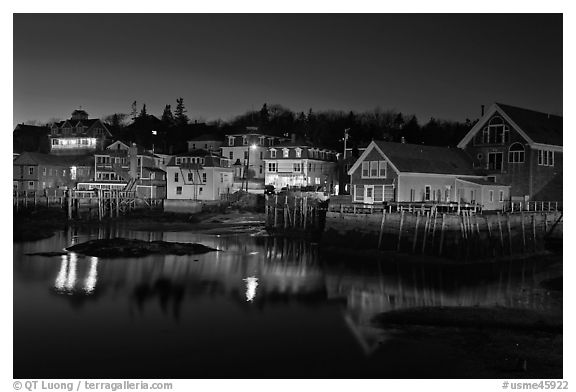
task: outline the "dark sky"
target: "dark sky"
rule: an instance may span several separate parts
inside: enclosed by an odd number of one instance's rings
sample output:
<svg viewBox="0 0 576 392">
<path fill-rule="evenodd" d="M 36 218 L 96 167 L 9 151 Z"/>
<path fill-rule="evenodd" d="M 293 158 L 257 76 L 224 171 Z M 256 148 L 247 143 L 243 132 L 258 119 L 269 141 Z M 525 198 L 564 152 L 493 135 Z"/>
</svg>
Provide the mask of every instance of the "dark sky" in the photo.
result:
<svg viewBox="0 0 576 392">
<path fill-rule="evenodd" d="M 175 98 L 183 97 L 190 118 L 228 119 L 249 109 L 259 109 L 264 102 L 281 104 L 295 111 L 332 109 L 345 110 L 395 109 L 404 113 L 416 114 L 421 123 L 432 117 L 457 120 L 479 117 L 480 104 L 498 102 L 562 114 L 562 14 L 492 15 L 419 15 L 415 14 L 265 15 L 244 14 L 238 15 L 159 15 L 55 14 L 35 15 L 15 14 L 14 22 L 14 124 L 31 120 L 46 121 L 52 118 L 69 118 L 71 112 L 81 106 L 94 118 L 117 112 L 129 113 L 132 100 L 147 104 L 148 112 L 160 116 L 165 104 L 176 105 Z"/>
</svg>

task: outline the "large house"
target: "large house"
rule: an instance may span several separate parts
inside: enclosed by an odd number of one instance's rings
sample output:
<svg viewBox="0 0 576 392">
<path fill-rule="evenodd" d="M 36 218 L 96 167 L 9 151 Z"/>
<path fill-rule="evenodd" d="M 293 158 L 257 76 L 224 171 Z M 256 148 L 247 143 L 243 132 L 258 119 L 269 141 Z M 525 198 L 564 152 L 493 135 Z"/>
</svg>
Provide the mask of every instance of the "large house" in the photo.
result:
<svg viewBox="0 0 576 392">
<path fill-rule="evenodd" d="M 13 186 L 14 190 L 23 191 L 40 191 L 50 189 L 67 189 L 74 188 L 78 182 L 88 180 L 92 175 L 93 168 L 91 156 L 58 156 L 34 152 L 24 152 L 13 160 Z"/>
<path fill-rule="evenodd" d="M 372 141 L 348 172 L 351 177 L 352 201 L 370 204 L 392 201 L 397 202 L 432 202 L 481 204 L 485 210 L 497 210 L 503 208 L 505 202 L 509 200 L 509 186 L 477 173 L 472 160 L 463 149 L 377 141 Z"/>
<path fill-rule="evenodd" d="M 264 162 L 264 156 L 268 148 L 282 142 L 288 141 L 291 139 L 259 133 L 257 127 L 247 127 L 245 132 L 225 135 L 224 143 L 221 148 L 222 156 L 228 159 L 231 163 L 236 165 L 237 169 L 235 172 L 236 182 L 241 182 L 244 178 L 259 183 L 263 189 L 265 175 Z"/>
<path fill-rule="evenodd" d="M 150 152 L 135 144 L 129 145 L 120 141 L 116 141 L 103 150 L 95 153 L 92 162 L 94 168 L 93 176 L 90 180 L 78 184 L 78 189 L 106 189 L 130 191 L 136 191 L 137 196 L 144 198 L 166 198 L 166 175 L 164 170 L 157 166 L 161 159 Z"/>
<path fill-rule="evenodd" d="M 192 151 L 196 150 L 201 149 L 209 151 L 219 152 L 221 146 L 222 146 L 223 142 L 220 138 L 215 136 L 211 134 L 203 134 L 205 135 L 200 135 L 191 139 L 187 141 L 188 147 L 188 151 Z"/>
<path fill-rule="evenodd" d="M 87 111 L 81 110 L 75 110 L 70 119 L 54 123 L 50 128 L 49 142 L 50 146 L 50 153 L 60 155 L 71 155 L 90 154 L 96 151 L 104 149 L 108 139 L 112 137 L 111 133 L 102 121 L 98 119 L 89 119 Z"/>
<path fill-rule="evenodd" d="M 272 147 L 268 147 L 264 160 L 265 168 L 265 184 L 274 186 L 277 190 L 286 187 L 313 187 L 318 190 L 331 194 L 338 193 L 338 174 L 337 165 L 338 153 L 334 150 L 316 147 L 308 143 L 299 143 L 295 141 L 281 143 Z"/>
<path fill-rule="evenodd" d="M 562 201 L 563 143 L 563 120 L 561 116 L 495 103 L 461 141 L 458 146 L 475 159 L 475 163 L 482 173 L 496 181 L 511 185 L 511 196 L 513 200 Z"/>
<path fill-rule="evenodd" d="M 200 149 L 179 154 L 173 157 L 166 167 L 167 181 L 167 199 L 201 201 L 216 200 L 220 200 L 223 194 L 232 193 L 233 179 L 233 170 L 230 166 L 229 160 L 219 155 L 212 152 Z"/>
</svg>

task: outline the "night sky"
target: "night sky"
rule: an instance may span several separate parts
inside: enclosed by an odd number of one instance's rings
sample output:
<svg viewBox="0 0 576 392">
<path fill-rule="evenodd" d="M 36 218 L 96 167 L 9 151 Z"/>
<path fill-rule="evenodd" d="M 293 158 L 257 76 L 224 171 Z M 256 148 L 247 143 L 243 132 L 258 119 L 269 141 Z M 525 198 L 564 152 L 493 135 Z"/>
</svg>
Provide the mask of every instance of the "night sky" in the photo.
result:
<svg viewBox="0 0 576 392">
<path fill-rule="evenodd" d="M 68 118 L 73 110 L 81 106 L 94 118 L 117 112 L 128 113 L 134 100 L 147 105 L 148 113 L 160 116 L 166 103 L 176 107 L 176 98 L 183 97 L 190 118 L 209 120 L 220 118 L 225 120 L 251 109 L 259 110 L 263 103 L 277 103 L 296 111 L 335 109 L 363 111 L 378 107 L 416 115 L 422 124 L 431 117 L 455 120 L 479 118 L 481 104 L 500 102 L 562 115 L 562 14 L 502 15 L 400 15 L 396 14 L 284 15 L 193 15 L 115 15 L 97 14 L 35 15 L 15 14 L 14 19 L 14 123 Z"/>
</svg>

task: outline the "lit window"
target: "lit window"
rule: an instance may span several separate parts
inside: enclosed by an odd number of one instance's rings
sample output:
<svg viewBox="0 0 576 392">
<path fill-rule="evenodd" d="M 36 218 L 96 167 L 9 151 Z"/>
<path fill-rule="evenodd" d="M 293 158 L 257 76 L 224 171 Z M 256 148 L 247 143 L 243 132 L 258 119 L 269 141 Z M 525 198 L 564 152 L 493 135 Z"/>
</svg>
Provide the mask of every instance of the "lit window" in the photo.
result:
<svg viewBox="0 0 576 392">
<path fill-rule="evenodd" d="M 283 148 L 283 156 L 284 158 L 288 158 L 289 156 L 289 149 L 285 148 L 284 150 Z"/>
<path fill-rule="evenodd" d="M 301 151 L 303 151 L 299 148 L 298 147 L 295 151 L 297 159 L 298 158 L 302 157 L 301 156 Z"/>
</svg>

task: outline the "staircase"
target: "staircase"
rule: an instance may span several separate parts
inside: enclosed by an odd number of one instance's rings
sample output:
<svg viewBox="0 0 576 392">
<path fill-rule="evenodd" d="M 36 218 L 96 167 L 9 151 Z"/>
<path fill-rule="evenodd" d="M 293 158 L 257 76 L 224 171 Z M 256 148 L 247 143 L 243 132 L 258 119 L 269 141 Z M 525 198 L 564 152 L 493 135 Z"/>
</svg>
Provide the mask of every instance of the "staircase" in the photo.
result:
<svg viewBox="0 0 576 392">
<path fill-rule="evenodd" d="M 124 192 L 133 191 L 135 187 L 137 180 L 136 178 L 131 178 L 123 190 Z"/>
</svg>

